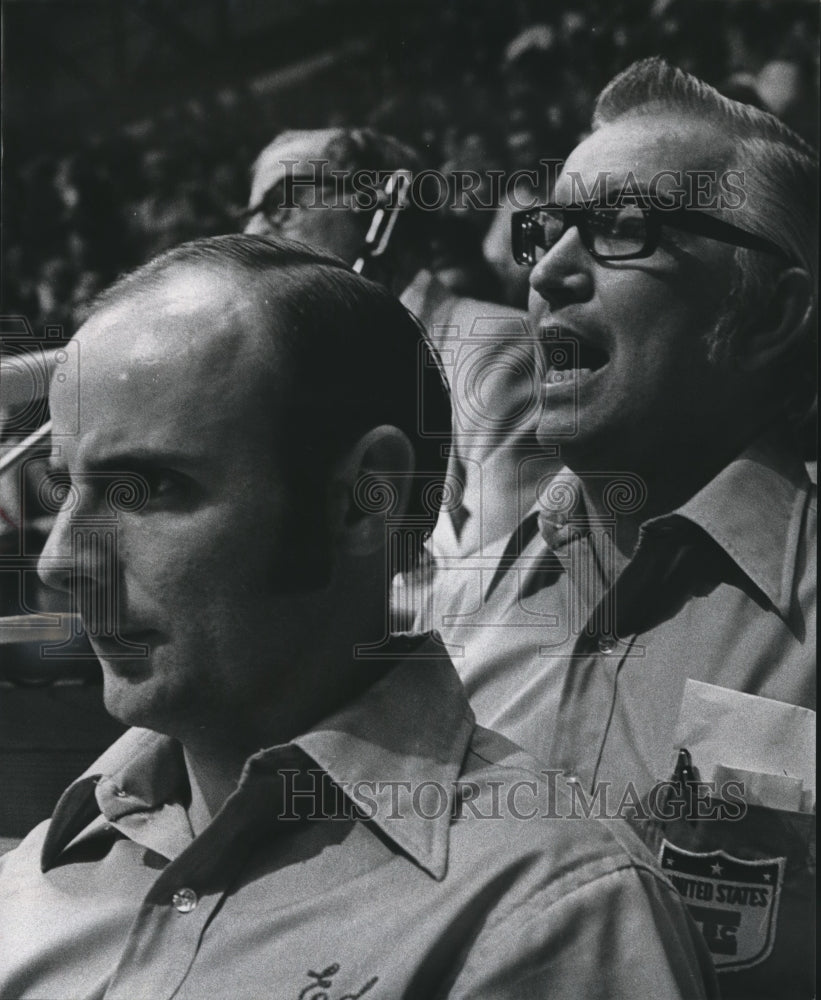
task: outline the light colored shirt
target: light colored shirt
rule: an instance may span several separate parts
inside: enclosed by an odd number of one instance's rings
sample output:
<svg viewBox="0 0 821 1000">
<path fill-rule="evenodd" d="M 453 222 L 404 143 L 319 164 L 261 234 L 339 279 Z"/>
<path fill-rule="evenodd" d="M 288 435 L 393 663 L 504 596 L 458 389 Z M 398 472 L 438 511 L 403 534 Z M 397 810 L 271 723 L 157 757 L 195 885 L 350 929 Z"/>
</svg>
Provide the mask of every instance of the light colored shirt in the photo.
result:
<svg viewBox="0 0 821 1000">
<path fill-rule="evenodd" d="M 454 440 L 448 473 L 461 485 L 459 503 L 446 505 L 449 514 L 441 516 L 434 532 L 433 549 L 435 555 L 465 555 L 479 551 L 500 538 L 506 538 L 534 502 L 538 480 L 559 467 L 558 449 L 539 446 L 535 439 L 535 426 L 541 407 L 541 385 L 534 340 L 529 328 L 527 314 L 513 307 L 457 296 L 429 272 L 421 269 L 400 297 L 402 304 L 417 316 L 442 360 L 452 395 Z"/>
<path fill-rule="evenodd" d="M 147 730 L 131 730 L 65 792 L 51 821 L 36 828 L 18 849 L 0 859 L 0 997 L 60 1000 L 174 1000 L 286 998 L 348 998 L 523 997 L 693 1000 L 713 992 L 709 961 L 680 900 L 625 824 L 589 819 L 548 819 L 532 808 L 535 763 L 501 737 L 477 727 L 453 667 L 432 645 L 407 642 L 408 656 L 356 701 L 288 745 L 264 749 L 249 758 L 236 790 L 201 835 L 194 837 L 186 811 L 188 787 L 180 744 Z M 547 810 L 564 816 L 559 796 Z"/>
<path fill-rule="evenodd" d="M 808 708 L 815 707 L 816 564 L 815 557 L 817 498 L 802 463 L 764 440 L 741 455 L 677 511 L 644 523 L 637 549 L 617 580 L 611 537 L 618 529 L 619 505 L 636 486 L 633 477 L 623 476 L 623 496 L 614 490 L 613 518 L 590 524 L 578 508 L 568 509 L 576 477 L 566 469 L 503 547 L 500 542 L 485 560 L 450 561 L 440 567 L 433 627 L 443 634 L 480 723 L 498 729 L 540 760 L 568 770 L 590 788 L 595 781 L 634 782 L 644 791 L 655 781 L 669 777 L 675 762 L 672 732 L 687 677 Z"/>
<path fill-rule="evenodd" d="M 438 561 L 432 627 L 442 632 L 480 722 L 509 736 L 540 760 L 577 777 L 588 792 L 605 789 L 612 812 L 632 787 L 643 799 L 657 782 L 671 778 L 679 749 L 673 739 L 687 679 L 814 710 L 816 693 L 816 492 L 801 461 L 773 434 L 752 445 L 674 513 L 645 521 L 633 556 L 621 567 L 612 542 L 623 510 L 640 510 L 642 486 L 635 476 L 613 476 L 611 517 L 590 521 L 579 501 L 578 478 L 566 469 L 542 492 L 540 501 L 506 542 L 479 558 Z M 814 816 L 762 818 L 757 828 L 705 823 L 699 843 L 683 825 L 679 842 L 706 866 L 712 851 L 720 850 L 765 864 L 787 859 L 782 889 L 768 913 L 757 913 L 763 931 L 745 966 L 751 979 L 728 970 L 726 995 L 752 996 L 757 988 L 779 989 L 789 974 L 811 984 L 814 856 Z M 718 966 L 735 958 L 716 941 Z M 753 919 L 742 907 L 734 910 L 732 919 Z M 771 972 L 770 987 L 765 986 L 764 961 Z M 743 716 L 726 723 L 744 727 Z M 694 760 L 696 767 L 716 762 Z"/>
</svg>

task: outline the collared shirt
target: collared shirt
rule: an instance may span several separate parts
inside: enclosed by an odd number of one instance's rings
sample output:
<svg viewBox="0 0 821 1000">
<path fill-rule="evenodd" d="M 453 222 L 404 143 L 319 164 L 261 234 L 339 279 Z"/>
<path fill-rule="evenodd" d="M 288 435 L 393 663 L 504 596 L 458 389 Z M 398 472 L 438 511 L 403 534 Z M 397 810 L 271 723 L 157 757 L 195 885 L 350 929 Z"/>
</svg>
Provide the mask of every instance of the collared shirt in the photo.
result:
<svg viewBox="0 0 821 1000">
<path fill-rule="evenodd" d="M 448 514 L 440 517 L 434 533 L 434 553 L 446 557 L 480 552 L 498 539 L 507 537 L 534 501 L 537 482 L 547 473 L 559 469 L 558 448 L 546 449 L 535 441 L 535 425 L 540 409 L 540 382 L 535 357 L 535 342 L 529 328 L 527 313 L 510 306 L 461 297 L 444 286 L 432 273 L 421 269 L 399 298 L 403 305 L 418 317 L 441 358 L 452 392 L 454 443 L 448 473 L 459 486 L 457 497 L 448 499 Z"/>
<path fill-rule="evenodd" d="M 444 561 L 438 569 L 433 625 L 444 637 L 480 722 L 508 735 L 538 759 L 566 769 L 589 787 L 596 781 L 634 782 L 642 789 L 670 775 L 676 758 L 670 741 L 687 677 L 812 709 L 815 703 L 816 570 L 815 565 L 816 497 L 803 465 L 765 439 L 743 453 L 674 513 L 645 522 L 634 555 L 621 570 L 613 542 L 620 504 L 642 502 L 634 476 L 613 476 L 613 515 L 591 524 L 577 507 L 577 479 L 567 470 L 555 477 L 540 501 L 504 545 L 499 544 L 483 559 Z"/>
<path fill-rule="evenodd" d="M 263 750 L 249 758 L 237 788 L 202 834 L 194 837 L 185 808 L 188 792 L 181 749 L 176 741 L 144 730 L 131 730 L 65 792 L 51 821 L 36 828 L 17 850 L 0 860 L 0 998 L 139 1000 L 278 997 L 319 999 L 418 997 L 697 998 L 712 990 L 708 960 L 679 899 L 624 824 L 582 819 L 546 819 L 530 808 L 537 788 L 531 759 L 498 735 L 476 727 L 454 668 L 431 641 L 407 643 L 408 657 L 350 705 L 290 744 Z M 556 798 L 546 811 L 565 816 Z M 341 806 L 357 802 L 358 815 Z"/>
<path fill-rule="evenodd" d="M 674 513 L 645 521 L 632 557 L 623 560 L 614 543 L 620 510 L 640 508 L 643 486 L 634 476 L 614 476 L 610 488 L 612 516 L 590 520 L 580 502 L 579 481 L 568 469 L 556 477 L 510 539 L 483 558 L 443 560 L 438 564 L 431 626 L 442 632 L 480 722 L 511 737 L 536 757 L 576 778 L 589 793 L 604 794 L 612 811 L 632 792 L 644 801 L 657 783 L 672 778 L 679 746 L 674 742 L 687 679 L 814 710 L 816 685 L 816 493 L 803 465 L 772 435 L 751 446 Z M 726 996 L 780 995 L 811 996 L 813 959 L 814 815 L 752 809 L 743 823 L 649 824 L 644 833 L 666 867 L 685 862 L 692 868 L 682 890 L 704 893 L 689 900 L 713 950 Z M 716 852 L 745 860 L 737 877 L 748 880 L 748 898 L 769 905 L 724 907 L 718 916 L 729 921 L 719 936 L 716 912 L 699 903 L 706 898 L 743 899 L 722 883 Z M 775 887 L 768 896 L 755 896 L 754 885 L 765 865 Z M 748 725 L 742 708 L 724 718 L 727 729 Z M 697 769 L 722 762 L 695 760 Z"/>
</svg>

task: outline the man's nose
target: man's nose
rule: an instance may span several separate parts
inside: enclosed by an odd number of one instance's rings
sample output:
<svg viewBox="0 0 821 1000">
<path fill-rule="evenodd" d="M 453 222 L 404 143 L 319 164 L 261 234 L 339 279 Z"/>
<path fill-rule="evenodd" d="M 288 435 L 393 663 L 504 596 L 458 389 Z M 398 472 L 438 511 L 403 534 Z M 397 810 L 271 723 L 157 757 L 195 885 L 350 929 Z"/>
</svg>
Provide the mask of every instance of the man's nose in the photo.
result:
<svg viewBox="0 0 821 1000">
<path fill-rule="evenodd" d="M 50 588 L 67 592 L 71 589 L 73 562 L 71 528 L 70 524 L 71 516 L 70 511 L 63 509 L 57 514 L 38 561 L 37 572 L 41 581 Z"/>
<path fill-rule="evenodd" d="M 561 306 L 587 300 L 593 293 L 592 258 L 583 245 L 578 229 L 574 226 L 569 228 L 533 267 L 529 280 L 531 288 L 555 310 Z"/>
<path fill-rule="evenodd" d="M 103 590 L 110 585 L 118 562 L 118 536 L 116 518 L 96 516 L 79 507 L 78 494 L 71 491 L 67 496 L 56 517 L 38 561 L 38 575 L 43 583 L 56 590 L 69 591 L 81 585 Z"/>
<path fill-rule="evenodd" d="M 89 517 L 84 514 L 73 517 L 71 509 L 64 506 L 58 515 L 38 561 L 38 575 L 46 586 L 68 593 L 74 606 L 83 616 L 85 630 L 90 635 L 114 636 L 117 632 L 119 541 L 116 523 L 111 520 Z"/>
</svg>

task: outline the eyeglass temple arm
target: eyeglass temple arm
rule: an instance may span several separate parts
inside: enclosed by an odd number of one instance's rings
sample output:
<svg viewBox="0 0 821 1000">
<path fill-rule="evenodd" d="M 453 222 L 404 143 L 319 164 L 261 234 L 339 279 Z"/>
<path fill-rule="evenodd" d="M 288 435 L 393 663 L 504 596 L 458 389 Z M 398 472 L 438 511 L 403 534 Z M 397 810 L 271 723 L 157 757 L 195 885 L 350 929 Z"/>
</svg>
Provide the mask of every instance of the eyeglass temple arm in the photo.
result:
<svg viewBox="0 0 821 1000">
<path fill-rule="evenodd" d="M 709 237 L 732 237 L 726 241 L 743 248 L 763 251 L 780 257 L 785 260 L 790 260 L 789 255 L 780 247 L 767 238 L 747 231 L 705 212 L 681 208 L 669 210 L 656 210 L 655 216 L 662 225 L 666 219 L 677 228 Z"/>
</svg>

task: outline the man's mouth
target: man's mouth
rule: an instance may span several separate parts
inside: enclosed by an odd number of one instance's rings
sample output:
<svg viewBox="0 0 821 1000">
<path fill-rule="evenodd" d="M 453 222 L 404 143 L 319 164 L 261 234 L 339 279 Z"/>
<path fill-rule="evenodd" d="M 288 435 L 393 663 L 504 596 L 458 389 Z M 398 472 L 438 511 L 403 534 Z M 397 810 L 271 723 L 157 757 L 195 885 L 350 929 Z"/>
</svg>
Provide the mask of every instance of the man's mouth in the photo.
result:
<svg viewBox="0 0 821 1000">
<path fill-rule="evenodd" d="M 574 336 L 568 336 L 561 345 L 557 344 L 550 348 L 547 359 L 548 366 L 545 382 L 547 386 L 582 380 L 594 374 L 607 365 L 610 359 L 609 353 L 603 348 Z"/>
<path fill-rule="evenodd" d="M 131 658 L 142 659 L 147 657 L 153 639 L 156 640 L 156 633 L 149 630 L 118 632 L 113 635 L 109 632 L 89 632 L 89 637 L 95 650 L 100 656 L 114 658 Z"/>
</svg>

